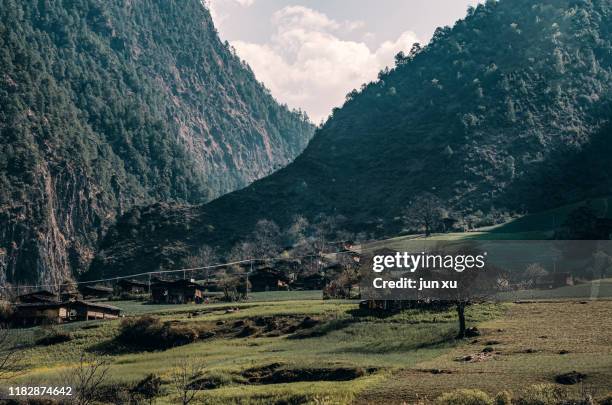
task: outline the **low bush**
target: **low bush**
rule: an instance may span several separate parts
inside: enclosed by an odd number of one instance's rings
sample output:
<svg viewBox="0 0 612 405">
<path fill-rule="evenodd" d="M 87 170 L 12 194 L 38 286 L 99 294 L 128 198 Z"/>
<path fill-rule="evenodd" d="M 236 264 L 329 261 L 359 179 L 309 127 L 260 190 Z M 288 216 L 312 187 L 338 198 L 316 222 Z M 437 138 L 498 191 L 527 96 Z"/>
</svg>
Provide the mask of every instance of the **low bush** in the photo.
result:
<svg viewBox="0 0 612 405">
<path fill-rule="evenodd" d="M 555 405 L 557 404 L 566 398 L 566 393 L 562 388 L 552 384 L 537 384 L 529 387 L 522 392 L 516 402 L 517 405 Z"/>
<path fill-rule="evenodd" d="M 494 403 L 492 399 L 487 394 L 482 391 L 473 389 L 463 389 L 444 394 L 435 400 L 436 405 L 493 405 Z"/>
<path fill-rule="evenodd" d="M 499 392 L 495 397 L 494 400 L 494 404 L 497 405 L 512 405 L 512 394 L 508 391 L 503 391 Z"/>
<path fill-rule="evenodd" d="M 149 400 L 150 401 L 161 394 L 161 389 L 162 381 L 160 377 L 154 374 L 149 374 L 142 380 L 135 384 L 130 391 L 132 395 L 136 400 L 141 399 Z"/>
<path fill-rule="evenodd" d="M 117 384 L 106 385 L 100 386 L 95 392 L 96 403 L 114 404 L 118 405 L 127 404 L 132 404 L 133 402 L 130 395 L 129 387 L 125 384 L 115 383 Z M 68 402 L 61 402 L 62 405 Z M 81 403 L 79 402 L 75 402 L 76 404 Z"/>
<path fill-rule="evenodd" d="M 167 322 L 163 324 L 158 318 L 150 316 L 143 316 L 138 318 L 127 318 L 123 320 L 120 326 L 120 331 L 116 339 L 123 344 L 147 350 L 161 350 L 169 348 L 188 344 L 197 340 L 199 334 L 192 328 L 187 326 L 175 325 Z"/>
</svg>

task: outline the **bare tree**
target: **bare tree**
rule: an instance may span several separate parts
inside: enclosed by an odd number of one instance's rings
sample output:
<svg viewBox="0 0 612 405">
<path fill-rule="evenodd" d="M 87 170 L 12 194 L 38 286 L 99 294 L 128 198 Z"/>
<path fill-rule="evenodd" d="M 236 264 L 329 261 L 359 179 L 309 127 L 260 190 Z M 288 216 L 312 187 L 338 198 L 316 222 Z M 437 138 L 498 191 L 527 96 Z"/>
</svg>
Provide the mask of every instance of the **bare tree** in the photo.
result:
<svg viewBox="0 0 612 405">
<path fill-rule="evenodd" d="M 459 287 L 452 292 L 448 298 L 449 303 L 453 305 L 456 310 L 459 328 L 457 338 L 461 339 L 466 337 L 467 327 L 465 312 L 468 306 L 486 302 L 492 298 L 500 289 L 500 270 L 493 266 L 486 266 L 486 268 L 477 270 L 473 269 L 461 272 L 451 271 L 450 277 L 445 280 L 455 281 Z"/>
<path fill-rule="evenodd" d="M 108 375 L 110 368 L 110 364 L 105 358 L 97 357 L 89 357 L 83 352 L 80 357 L 77 367 L 70 372 L 67 378 L 71 381 L 75 391 L 75 403 L 78 405 L 88 405 L 96 402 L 100 390 L 107 380 Z"/>
<path fill-rule="evenodd" d="M 252 260 L 257 257 L 257 253 L 254 244 L 251 242 L 242 241 L 244 242 L 239 242 L 235 244 L 232 248 L 229 253 L 229 259 L 233 262 L 239 261 Z"/>
<path fill-rule="evenodd" d="M 203 267 L 207 267 L 212 266 L 218 263 L 218 256 L 216 250 L 208 245 L 203 245 L 192 254 L 185 259 L 185 264 L 192 268 Z M 210 277 L 210 270 L 208 267 L 205 271 L 205 277 L 207 283 Z"/>
<path fill-rule="evenodd" d="M 0 380 L 9 380 L 20 374 L 21 368 L 21 361 L 23 358 L 22 350 L 12 342 L 10 330 L 2 325 L 0 328 Z"/>
<path fill-rule="evenodd" d="M 223 290 L 225 300 L 230 302 L 239 300 L 241 298 L 246 298 L 247 292 L 248 287 L 246 277 L 242 277 L 238 275 L 234 275 L 225 273 L 219 279 L 219 285 Z"/>
<path fill-rule="evenodd" d="M 300 215 L 295 215 L 290 226 L 289 227 L 286 232 L 286 236 L 289 242 L 292 246 L 296 246 L 302 244 L 306 240 L 308 230 L 310 226 L 309 222 L 304 216 Z"/>
<path fill-rule="evenodd" d="M 255 249 L 256 258 L 272 258 L 277 256 L 281 248 L 281 231 L 277 224 L 273 221 L 265 219 L 257 221 L 252 237 L 252 242 Z"/>
<path fill-rule="evenodd" d="M 175 365 L 175 367 L 171 375 L 172 384 L 179 394 L 181 403 L 183 405 L 188 405 L 193 401 L 197 391 L 197 387 L 193 385 L 193 380 L 201 376 L 204 367 L 198 363 L 186 360 L 183 360 Z"/>
<path fill-rule="evenodd" d="M 409 204 L 403 211 L 404 221 L 405 225 L 410 229 L 419 230 L 424 230 L 426 236 L 430 236 L 433 230 L 439 225 L 444 213 L 444 204 L 438 197 L 430 193 L 426 192 L 418 196 L 413 200 Z"/>
<path fill-rule="evenodd" d="M 528 265 L 524 273 L 524 277 L 527 282 L 529 286 L 534 286 L 542 278 L 548 275 L 548 271 L 543 268 L 539 263 L 533 263 Z"/>
</svg>

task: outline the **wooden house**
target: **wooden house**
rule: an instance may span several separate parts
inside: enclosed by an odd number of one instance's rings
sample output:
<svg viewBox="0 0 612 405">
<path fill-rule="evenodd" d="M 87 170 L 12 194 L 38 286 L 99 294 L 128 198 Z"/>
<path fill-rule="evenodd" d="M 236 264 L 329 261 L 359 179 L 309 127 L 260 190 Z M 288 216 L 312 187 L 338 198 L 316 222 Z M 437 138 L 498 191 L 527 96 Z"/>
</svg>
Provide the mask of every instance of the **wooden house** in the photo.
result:
<svg viewBox="0 0 612 405">
<path fill-rule="evenodd" d="M 201 283 L 201 284 L 205 291 L 210 292 L 218 292 L 222 291 L 222 289 L 219 284 L 220 283 L 216 280 L 209 280 Z"/>
<path fill-rule="evenodd" d="M 20 295 L 15 300 L 20 303 L 40 303 L 59 302 L 59 298 L 57 294 L 54 293 L 47 290 L 41 290 L 29 293 Z"/>
<path fill-rule="evenodd" d="M 69 317 L 69 309 L 67 303 L 53 302 L 33 302 L 31 303 L 20 303 L 15 305 L 12 317 L 12 324 L 15 326 L 23 326 L 23 327 L 39 325 L 63 323 L 67 321 Z"/>
<path fill-rule="evenodd" d="M 113 289 L 109 287 L 100 286 L 96 285 L 82 285 L 79 289 L 84 299 L 91 299 L 95 298 L 99 299 L 106 298 L 110 298 L 113 294 Z"/>
<path fill-rule="evenodd" d="M 181 304 L 194 302 L 199 303 L 204 301 L 206 288 L 192 280 L 169 280 L 155 279 L 151 285 L 151 298 L 154 303 L 159 304 Z"/>
<path fill-rule="evenodd" d="M 539 289 L 552 289 L 559 288 L 565 286 L 570 286 L 574 285 L 574 281 L 573 277 L 570 273 L 564 272 L 558 273 L 552 273 L 538 278 L 535 283 L 535 287 Z"/>
<path fill-rule="evenodd" d="M 16 326 L 29 326 L 91 320 L 100 319 L 114 319 L 120 316 L 120 309 L 113 306 L 78 300 L 77 301 L 24 303 L 16 304 L 14 310 L 12 317 L 12 323 Z"/>
<path fill-rule="evenodd" d="M 69 314 L 69 321 L 81 321 L 101 319 L 115 319 L 119 317 L 121 310 L 114 306 L 99 303 L 95 303 L 79 300 L 68 302 Z"/>
<path fill-rule="evenodd" d="M 132 280 L 122 279 L 117 282 L 117 287 L 120 293 L 135 294 L 144 294 L 148 292 L 148 283 Z"/>
<path fill-rule="evenodd" d="M 317 272 L 306 275 L 301 274 L 297 276 L 297 279 L 291 284 L 291 288 L 298 290 L 319 290 L 323 289 L 326 283 L 323 275 Z"/>
<path fill-rule="evenodd" d="M 290 281 L 288 276 L 284 273 L 276 270 L 270 267 L 267 267 L 256 270 L 248 275 L 252 293 L 253 292 L 287 290 Z"/>
</svg>

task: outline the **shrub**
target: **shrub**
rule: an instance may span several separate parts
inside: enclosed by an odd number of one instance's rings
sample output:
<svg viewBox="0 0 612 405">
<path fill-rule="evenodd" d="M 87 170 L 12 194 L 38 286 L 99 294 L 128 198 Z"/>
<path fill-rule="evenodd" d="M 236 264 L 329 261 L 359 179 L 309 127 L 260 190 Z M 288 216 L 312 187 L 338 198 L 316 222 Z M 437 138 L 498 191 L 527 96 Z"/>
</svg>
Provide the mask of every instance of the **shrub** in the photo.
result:
<svg viewBox="0 0 612 405">
<path fill-rule="evenodd" d="M 143 316 L 138 318 L 127 318 L 123 320 L 120 326 L 120 332 L 116 339 L 123 344 L 148 350 L 166 349 L 172 347 L 184 345 L 194 342 L 198 338 L 198 334 L 193 328 L 169 323 L 162 323 L 158 318 L 150 316 Z"/>
<path fill-rule="evenodd" d="M 512 394 L 508 391 L 504 391 L 499 392 L 495 397 L 494 400 L 494 404 L 497 405 L 511 405 L 512 403 Z"/>
<path fill-rule="evenodd" d="M 39 339 L 34 342 L 38 345 L 47 346 L 67 342 L 72 340 L 72 336 L 68 332 L 54 331 L 51 333 L 46 335 Z"/>
<path fill-rule="evenodd" d="M 529 387 L 523 391 L 517 401 L 517 405 L 555 405 L 566 398 L 565 392 L 563 389 L 553 384 L 537 384 Z"/>
<path fill-rule="evenodd" d="M 441 395 L 436 401 L 436 405 L 493 405 L 493 400 L 485 393 L 479 390 L 471 389 L 462 389 Z"/>
<path fill-rule="evenodd" d="M 104 385 L 98 388 L 95 393 L 96 401 L 99 401 L 99 403 L 108 403 L 120 405 L 121 404 L 131 404 L 130 399 L 131 401 L 129 389 L 125 384 L 112 384 L 110 385 Z"/>
<path fill-rule="evenodd" d="M 134 396 L 149 400 L 150 400 L 160 395 L 161 391 L 161 387 L 162 381 L 160 377 L 154 374 L 149 374 L 142 380 L 137 383 L 131 390 L 131 392 Z"/>
</svg>

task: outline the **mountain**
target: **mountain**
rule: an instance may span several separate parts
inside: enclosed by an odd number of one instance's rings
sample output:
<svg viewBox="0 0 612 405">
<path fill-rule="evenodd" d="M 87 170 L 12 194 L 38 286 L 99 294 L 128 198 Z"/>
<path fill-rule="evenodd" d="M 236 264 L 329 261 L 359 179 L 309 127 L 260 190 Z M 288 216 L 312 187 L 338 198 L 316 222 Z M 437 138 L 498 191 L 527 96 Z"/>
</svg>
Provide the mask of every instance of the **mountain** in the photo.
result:
<svg viewBox="0 0 612 405">
<path fill-rule="evenodd" d="M 206 8 L 197 0 L 68 0 L 34 1 L 0 0 L 0 282 L 57 282 L 86 270 L 100 238 L 116 218 L 135 206 L 158 202 L 201 203 L 245 186 L 289 163 L 304 149 L 315 130 L 304 113 L 280 106 L 228 44 L 221 42 Z"/>
<path fill-rule="evenodd" d="M 109 232 L 91 269 L 91 275 L 110 275 L 180 266 L 182 258 L 203 243 L 227 248 L 250 233 L 258 219 L 267 218 L 286 228 L 296 213 L 311 219 L 322 213 L 346 218 L 343 226 L 350 231 L 367 231 L 371 236 L 392 235 L 400 231 L 402 209 L 419 193 L 434 193 L 458 214 L 478 220 L 501 213 L 514 213 L 560 205 L 590 194 L 611 195 L 610 183 L 576 194 L 571 187 L 586 182 L 577 178 L 564 183 L 565 171 L 590 164 L 591 141 L 610 145 L 610 87 L 612 83 L 611 4 L 609 0 L 499 0 L 469 9 L 466 18 L 449 27 L 439 28 L 428 45 L 397 56 L 396 67 L 381 72 L 378 80 L 348 94 L 347 100 L 317 132 L 305 151 L 291 165 L 245 188 L 199 207 L 160 205 L 130 212 Z M 609 167 L 605 157 L 598 157 L 602 167 Z"/>
</svg>

